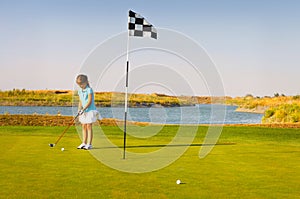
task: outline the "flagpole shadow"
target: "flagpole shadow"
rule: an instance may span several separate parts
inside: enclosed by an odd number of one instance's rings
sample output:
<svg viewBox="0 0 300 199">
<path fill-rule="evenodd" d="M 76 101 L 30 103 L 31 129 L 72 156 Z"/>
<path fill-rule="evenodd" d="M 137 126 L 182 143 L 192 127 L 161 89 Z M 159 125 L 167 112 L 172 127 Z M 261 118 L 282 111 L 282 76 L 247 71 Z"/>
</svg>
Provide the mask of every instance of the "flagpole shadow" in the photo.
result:
<svg viewBox="0 0 300 199">
<path fill-rule="evenodd" d="M 143 145 L 131 145 L 125 147 L 127 148 L 154 148 L 171 147 L 190 147 L 207 146 L 217 146 L 236 145 L 236 143 L 230 142 L 226 143 L 222 143 L 210 144 L 172 144 L 168 145 L 163 144 Z M 107 147 L 95 147 L 92 149 L 105 149 L 120 148 L 120 149 L 124 147 L 122 146 L 111 146 Z"/>
</svg>

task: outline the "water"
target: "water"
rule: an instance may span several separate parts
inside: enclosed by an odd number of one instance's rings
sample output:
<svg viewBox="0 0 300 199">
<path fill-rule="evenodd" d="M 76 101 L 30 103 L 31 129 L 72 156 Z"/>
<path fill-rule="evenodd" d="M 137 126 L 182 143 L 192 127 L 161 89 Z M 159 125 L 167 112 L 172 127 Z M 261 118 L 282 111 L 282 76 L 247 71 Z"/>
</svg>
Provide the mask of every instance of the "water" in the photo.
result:
<svg viewBox="0 0 300 199">
<path fill-rule="evenodd" d="M 211 123 L 216 124 L 224 123 L 229 124 L 255 124 L 260 123 L 263 116 L 263 114 L 244 113 L 240 112 L 235 112 L 236 106 L 210 105 L 200 105 L 190 107 L 146 108 L 128 108 L 128 120 L 142 122 L 148 122 L 168 124 L 207 124 Z M 55 115 L 59 114 L 68 116 L 75 115 L 78 107 L 41 107 L 35 106 L 31 107 L 23 106 L 0 106 L 0 114 L 6 114 L 4 113 L 15 114 L 44 114 Z M 124 108 L 118 108 L 104 107 L 98 109 L 102 118 L 115 118 L 123 120 L 124 118 Z"/>
</svg>

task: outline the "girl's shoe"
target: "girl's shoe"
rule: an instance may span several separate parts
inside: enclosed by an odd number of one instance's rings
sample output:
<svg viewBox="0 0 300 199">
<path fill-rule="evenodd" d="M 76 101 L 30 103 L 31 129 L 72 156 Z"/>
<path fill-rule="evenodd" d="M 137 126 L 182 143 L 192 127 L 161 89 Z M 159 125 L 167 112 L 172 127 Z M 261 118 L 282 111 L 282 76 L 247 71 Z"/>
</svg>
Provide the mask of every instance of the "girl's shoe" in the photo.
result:
<svg viewBox="0 0 300 199">
<path fill-rule="evenodd" d="M 76 148 L 78 149 L 82 149 L 87 145 L 83 143 Z"/>
<path fill-rule="evenodd" d="M 83 149 L 87 150 L 92 149 L 92 145 L 88 144 L 84 146 Z"/>
</svg>

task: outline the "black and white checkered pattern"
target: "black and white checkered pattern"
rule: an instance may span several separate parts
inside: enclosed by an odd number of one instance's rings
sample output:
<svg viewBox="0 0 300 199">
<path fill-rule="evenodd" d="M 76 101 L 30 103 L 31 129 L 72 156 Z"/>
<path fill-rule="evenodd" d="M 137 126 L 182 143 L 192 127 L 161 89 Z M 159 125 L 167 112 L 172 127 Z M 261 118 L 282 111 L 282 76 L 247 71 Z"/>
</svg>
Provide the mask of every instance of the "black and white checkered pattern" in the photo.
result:
<svg viewBox="0 0 300 199">
<path fill-rule="evenodd" d="M 157 39 L 157 32 L 155 28 L 147 21 L 140 15 L 130 10 L 129 13 L 129 21 L 128 26 L 129 32 L 129 36 L 150 37 L 156 39 Z"/>
</svg>

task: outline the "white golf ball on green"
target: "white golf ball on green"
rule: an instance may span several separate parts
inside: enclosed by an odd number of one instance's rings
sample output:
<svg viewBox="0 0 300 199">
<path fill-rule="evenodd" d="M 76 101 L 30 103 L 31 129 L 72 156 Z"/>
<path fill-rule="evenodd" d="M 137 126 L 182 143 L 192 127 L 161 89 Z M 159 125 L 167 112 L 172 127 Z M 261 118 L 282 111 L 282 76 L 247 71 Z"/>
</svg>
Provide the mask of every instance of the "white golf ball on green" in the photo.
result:
<svg viewBox="0 0 300 199">
<path fill-rule="evenodd" d="M 176 184 L 180 184 L 181 182 L 182 181 L 178 179 L 176 182 Z"/>
<path fill-rule="evenodd" d="M 62 148 L 61 147 L 61 151 L 64 151 L 66 149 Z"/>
</svg>

